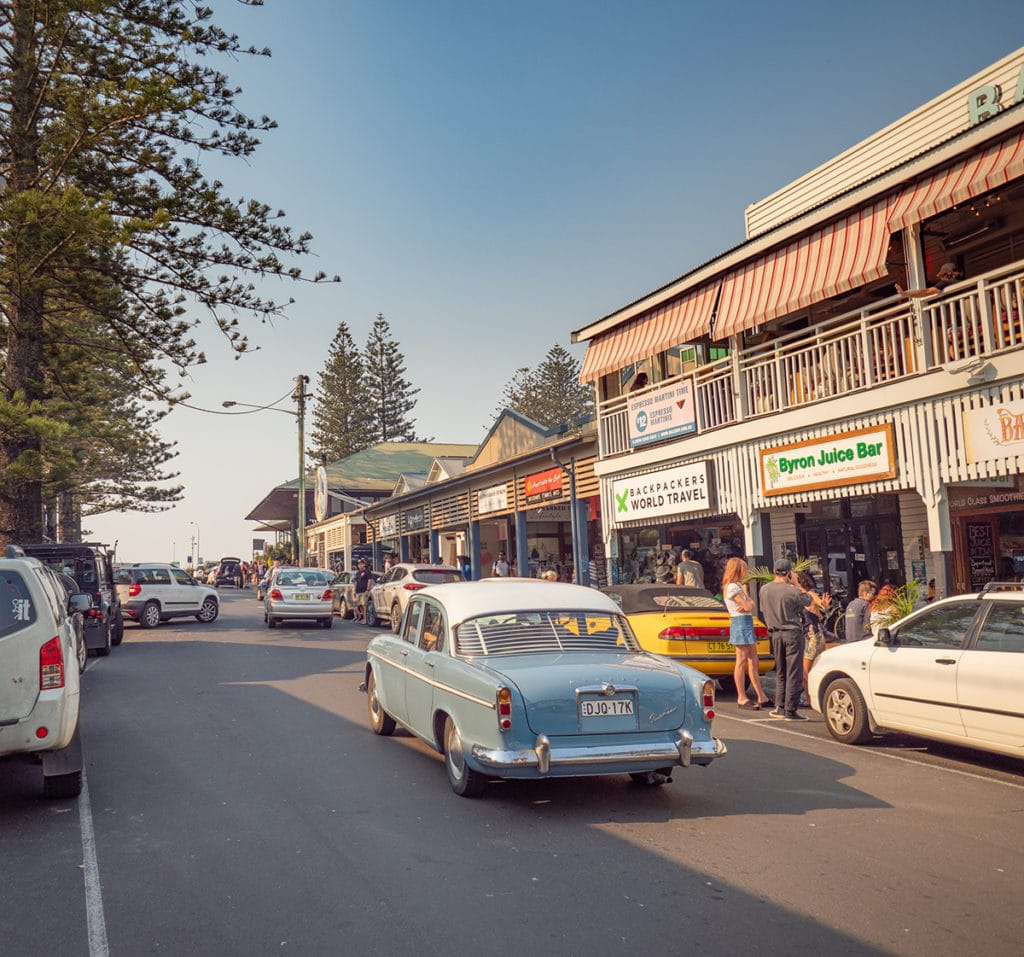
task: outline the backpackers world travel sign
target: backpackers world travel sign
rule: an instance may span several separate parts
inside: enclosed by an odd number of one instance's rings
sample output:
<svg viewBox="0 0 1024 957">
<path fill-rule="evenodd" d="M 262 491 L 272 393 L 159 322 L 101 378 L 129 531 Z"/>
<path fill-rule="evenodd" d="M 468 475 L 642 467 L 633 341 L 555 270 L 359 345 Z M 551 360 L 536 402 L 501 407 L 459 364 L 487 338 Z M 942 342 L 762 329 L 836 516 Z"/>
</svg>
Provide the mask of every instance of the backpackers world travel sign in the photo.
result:
<svg viewBox="0 0 1024 957">
<path fill-rule="evenodd" d="M 894 478 L 897 474 L 893 425 L 887 424 L 761 450 L 760 457 L 762 492 L 766 497 Z"/>
<path fill-rule="evenodd" d="M 614 481 L 613 492 L 615 501 L 614 521 L 618 523 L 708 510 L 712 508 L 710 481 L 707 462 L 696 462 Z"/>
</svg>

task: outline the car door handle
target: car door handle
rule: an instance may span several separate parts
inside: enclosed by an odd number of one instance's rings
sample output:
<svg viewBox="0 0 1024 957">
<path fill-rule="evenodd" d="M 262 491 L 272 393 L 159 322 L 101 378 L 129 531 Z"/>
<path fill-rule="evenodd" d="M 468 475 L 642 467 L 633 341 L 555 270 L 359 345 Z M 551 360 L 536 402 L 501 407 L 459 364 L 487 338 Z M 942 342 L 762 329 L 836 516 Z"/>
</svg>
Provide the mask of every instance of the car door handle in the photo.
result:
<svg viewBox="0 0 1024 957">
<path fill-rule="evenodd" d="M 429 659 L 425 662 L 429 667 L 434 668 L 435 666 L 435 662 Z"/>
<path fill-rule="evenodd" d="M 941 658 L 935 660 L 937 664 L 948 665 L 954 665 L 958 662 L 956 659 L 946 658 Z"/>
<path fill-rule="evenodd" d="M 402 650 L 401 653 L 402 656 L 405 657 L 408 655 L 408 650 Z"/>
</svg>

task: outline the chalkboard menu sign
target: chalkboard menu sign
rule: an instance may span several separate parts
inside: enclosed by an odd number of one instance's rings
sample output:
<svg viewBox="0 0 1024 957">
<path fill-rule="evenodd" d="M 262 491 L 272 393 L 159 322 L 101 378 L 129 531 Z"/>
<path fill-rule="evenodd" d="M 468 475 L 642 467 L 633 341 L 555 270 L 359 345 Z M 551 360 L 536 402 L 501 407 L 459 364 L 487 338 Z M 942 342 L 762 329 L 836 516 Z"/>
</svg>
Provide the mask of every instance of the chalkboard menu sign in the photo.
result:
<svg viewBox="0 0 1024 957">
<path fill-rule="evenodd" d="M 991 522 L 967 522 L 966 526 L 969 569 L 972 590 L 981 590 L 985 584 L 995 579 L 995 563 L 993 529 Z"/>
</svg>

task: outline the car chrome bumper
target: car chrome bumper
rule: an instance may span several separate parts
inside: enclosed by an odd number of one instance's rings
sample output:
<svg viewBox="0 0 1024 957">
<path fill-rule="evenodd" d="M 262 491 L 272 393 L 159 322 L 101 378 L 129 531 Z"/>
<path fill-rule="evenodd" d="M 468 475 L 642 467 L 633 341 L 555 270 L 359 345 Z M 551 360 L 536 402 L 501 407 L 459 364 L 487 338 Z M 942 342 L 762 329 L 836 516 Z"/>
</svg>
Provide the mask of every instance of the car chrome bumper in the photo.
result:
<svg viewBox="0 0 1024 957">
<path fill-rule="evenodd" d="M 674 743 L 665 741 L 647 745 L 628 744 L 587 747 L 552 747 L 550 740 L 545 734 L 538 735 L 534 749 L 510 750 L 489 749 L 476 744 L 471 750 L 471 757 L 482 769 L 495 771 L 534 768 L 543 776 L 553 769 L 595 767 L 620 765 L 641 766 L 647 765 L 688 767 L 691 763 L 704 764 L 727 753 L 726 744 L 717 738 L 697 742 L 687 730 L 681 730 Z"/>
</svg>

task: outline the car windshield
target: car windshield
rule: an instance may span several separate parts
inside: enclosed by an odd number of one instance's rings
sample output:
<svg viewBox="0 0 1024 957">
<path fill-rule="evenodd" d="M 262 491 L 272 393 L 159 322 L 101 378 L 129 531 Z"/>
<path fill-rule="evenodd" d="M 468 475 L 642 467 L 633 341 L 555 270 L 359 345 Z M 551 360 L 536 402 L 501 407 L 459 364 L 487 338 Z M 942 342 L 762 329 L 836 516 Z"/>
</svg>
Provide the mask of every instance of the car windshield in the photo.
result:
<svg viewBox="0 0 1024 957">
<path fill-rule="evenodd" d="M 460 623 L 455 632 L 457 654 L 464 657 L 541 653 L 636 652 L 639 647 L 625 619 L 622 615 L 591 611 L 539 610 L 479 616 Z"/>
<path fill-rule="evenodd" d="M 274 583 L 281 587 L 292 587 L 317 586 L 327 584 L 327 578 L 322 572 L 308 571 L 288 571 L 279 573 Z"/>
<path fill-rule="evenodd" d="M 418 569 L 413 571 L 412 576 L 415 581 L 425 584 L 441 584 L 462 581 L 462 574 L 454 570 L 432 569 Z"/>
</svg>

